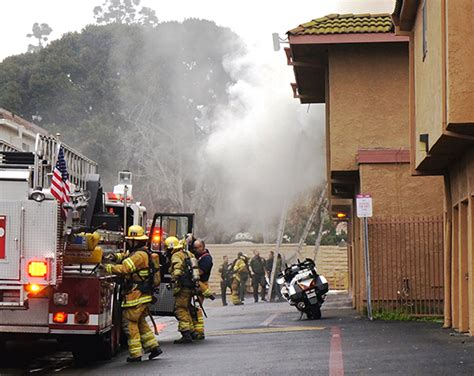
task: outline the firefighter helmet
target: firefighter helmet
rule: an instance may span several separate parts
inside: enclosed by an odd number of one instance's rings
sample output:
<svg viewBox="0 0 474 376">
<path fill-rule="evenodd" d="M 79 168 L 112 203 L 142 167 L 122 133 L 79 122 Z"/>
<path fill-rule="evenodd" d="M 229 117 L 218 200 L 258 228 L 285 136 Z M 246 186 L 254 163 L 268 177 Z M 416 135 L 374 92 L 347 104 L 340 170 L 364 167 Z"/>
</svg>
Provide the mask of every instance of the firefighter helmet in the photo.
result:
<svg viewBox="0 0 474 376">
<path fill-rule="evenodd" d="M 182 247 L 182 245 L 178 239 L 179 238 L 177 238 L 173 236 L 169 236 L 171 237 L 167 237 L 165 241 L 165 247 L 170 250 Z"/>
<path fill-rule="evenodd" d="M 126 238 L 126 239 L 137 240 L 148 240 L 148 236 L 146 235 L 144 230 L 143 227 L 142 227 L 138 225 L 133 225 L 128 228 L 128 235 Z"/>
</svg>

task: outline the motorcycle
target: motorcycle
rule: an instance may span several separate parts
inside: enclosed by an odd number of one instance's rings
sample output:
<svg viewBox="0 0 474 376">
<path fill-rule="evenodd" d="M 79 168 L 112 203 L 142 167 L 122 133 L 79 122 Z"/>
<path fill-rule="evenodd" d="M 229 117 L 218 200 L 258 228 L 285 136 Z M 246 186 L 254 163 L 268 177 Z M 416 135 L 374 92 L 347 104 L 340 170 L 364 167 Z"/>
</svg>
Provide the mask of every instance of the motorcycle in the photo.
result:
<svg viewBox="0 0 474 376">
<path fill-rule="evenodd" d="M 317 273 L 314 261 L 310 259 L 305 259 L 289 266 L 287 264 L 284 271 L 280 273 L 277 279 L 277 283 L 280 287 L 281 292 L 283 297 L 288 301 L 290 305 L 295 306 L 302 314 L 306 314 L 308 319 L 321 319 L 321 307 L 325 300 L 329 287 L 328 283 L 325 277 Z"/>
</svg>

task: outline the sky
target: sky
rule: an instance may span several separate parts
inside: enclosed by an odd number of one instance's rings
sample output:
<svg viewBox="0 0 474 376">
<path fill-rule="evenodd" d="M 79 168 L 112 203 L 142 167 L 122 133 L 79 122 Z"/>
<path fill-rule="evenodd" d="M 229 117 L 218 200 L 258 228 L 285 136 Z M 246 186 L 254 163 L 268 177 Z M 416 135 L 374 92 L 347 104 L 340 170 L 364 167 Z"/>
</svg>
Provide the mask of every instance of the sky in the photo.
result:
<svg viewBox="0 0 474 376">
<path fill-rule="evenodd" d="M 215 21 L 219 25 L 229 27 L 242 37 L 250 47 L 255 47 L 269 53 L 273 53 L 272 40 L 272 33 L 277 32 L 284 38 L 286 32 L 300 24 L 331 13 L 373 13 L 392 12 L 395 0 L 301 0 L 294 2 L 279 0 L 242 0 L 235 2 L 216 0 L 142 0 L 141 5 L 154 9 L 160 21 L 176 20 L 181 21 L 186 18 L 201 18 Z M 102 4 L 104 0 L 0 0 L 2 15 L 0 26 L 0 61 L 8 56 L 25 52 L 30 41 L 26 36 L 35 22 L 49 24 L 53 31 L 49 39 L 59 39 L 61 35 L 70 31 L 79 31 L 86 25 L 94 22 L 92 8 Z"/>
</svg>

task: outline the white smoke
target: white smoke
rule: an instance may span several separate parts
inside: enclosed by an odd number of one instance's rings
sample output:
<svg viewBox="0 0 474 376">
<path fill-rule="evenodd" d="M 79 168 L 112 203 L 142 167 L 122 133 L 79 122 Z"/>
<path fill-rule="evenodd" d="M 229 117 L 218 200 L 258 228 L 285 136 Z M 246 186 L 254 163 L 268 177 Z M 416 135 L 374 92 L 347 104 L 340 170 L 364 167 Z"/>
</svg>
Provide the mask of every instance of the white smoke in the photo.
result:
<svg viewBox="0 0 474 376">
<path fill-rule="evenodd" d="M 218 194 L 215 209 L 215 222 L 229 230 L 240 231 L 244 230 L 265 233 L 280 214 L 285 202 L 300 193 L 321 183 L 325 174 L 324 129 L 324 109 L 322 105 L 303 106 L 293 97 L 288 78 L 288 72 L 291 68 L 287 66 L 282 53 L 272 55 L 264 54 L 253 51 L 240 57 L 232 56 L 227 60 L 226 67 L 236 83 L 229 88 L 230 103 L 220 109 L 214 119 L 210 119 L 210 126 L 213 131 L 204 149 L 203 155 L 206 165 L 217 173 Z"/>
</svg>

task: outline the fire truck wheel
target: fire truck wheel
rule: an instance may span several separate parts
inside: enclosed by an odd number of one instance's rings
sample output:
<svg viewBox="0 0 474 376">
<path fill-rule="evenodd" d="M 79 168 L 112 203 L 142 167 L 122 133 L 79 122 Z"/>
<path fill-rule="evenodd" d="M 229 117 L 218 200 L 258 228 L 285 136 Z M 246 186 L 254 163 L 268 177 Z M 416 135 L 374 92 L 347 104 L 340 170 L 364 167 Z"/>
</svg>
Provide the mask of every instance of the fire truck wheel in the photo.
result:
<svg viewBox="0 0 474 376">
<path fill-rule="evenodd" d="M 321 310 L 319 304 L 315 305 L 314 305 L 309 308 L 309 311 L 306 312 L 308 320 L 317 320 L 321 318 Z"/>
<path fill-rule="evenodd" d="M 100 336 L 99 341 L 98 347 L 98 351 L 97 355 L 99 360 L 110 360 L 116 353 L 116 339 L 113 333 L 115 331 L 113 327 L 113 329 L 106 333 Z"/>
<path fill-rule="evenodd" d="M 100 360 L 109 360 L 113 357 L 118 353 L 120 347 L 120 343 L 122 335 L 122 320 L 121 309 L 117 308 L 118 309 L 114 308 L 112 316 L 113 316 L 113 325 L 110 331 L 101 335 L 99 339 L 98 352 L 98 356 Z"/>
<path fill-rule="evenodd" d="M 117 343 L 113 341 L 112 330 L 101 335 L 97 335 L 78 339 L 74 343 L 72 350 L 74 359 L 77 364 L 86 364 L 98 360 L 110 360 L 116 353 L 117 347 Z"/>
<path fill-rule="evenodd" d="M 79 365 L 87 364 L 96 360 L 97 360 L 98 351 L 97 345 L 98 341 L 96 336 L 91 337 L 93 338 L 87 337 L 89 338 L 82 338 L 75 341 L 72 351 L 75 363 Z"/>
<path fill-rule="evenodd" d="M 0 359 L 3 358 L 4 355 L 6 351 L 6 340 L 7 339 L 0 337 Z"/>
</svg>

